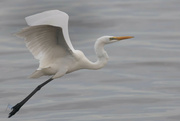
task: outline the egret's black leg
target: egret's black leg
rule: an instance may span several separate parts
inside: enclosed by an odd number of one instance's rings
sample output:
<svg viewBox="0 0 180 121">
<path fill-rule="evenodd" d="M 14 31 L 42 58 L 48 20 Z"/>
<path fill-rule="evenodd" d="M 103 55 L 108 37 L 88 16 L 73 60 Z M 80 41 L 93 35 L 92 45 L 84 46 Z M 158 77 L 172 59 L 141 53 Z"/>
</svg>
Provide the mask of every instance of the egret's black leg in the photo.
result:
<svg viewBox="0 0 180 121">
<path fill-rule="evenodd" d="M 16 105 L 11 108 L 12 110 L 9 114 L 8 118 L 9 118 L 18 112 L 23 105 L 38 91 L 44 86 L 48 83 L 54 79 L 52 78 L 49 79 L 43 83 L 37 86 L 27 97 L 20 102 L 16 104 Z"/>
</svg>

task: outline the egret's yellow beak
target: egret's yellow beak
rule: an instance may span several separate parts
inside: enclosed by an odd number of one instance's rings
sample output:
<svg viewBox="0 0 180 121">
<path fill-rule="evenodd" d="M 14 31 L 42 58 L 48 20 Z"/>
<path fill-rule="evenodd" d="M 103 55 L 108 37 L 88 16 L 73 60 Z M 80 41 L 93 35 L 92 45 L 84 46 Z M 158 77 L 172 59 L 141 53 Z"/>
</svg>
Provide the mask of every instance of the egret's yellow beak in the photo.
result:
<svg viewBox="0 0 180 121">
<path fill-rule="evenodd" d="M 117 41 L 125 39 L 135 38 L 132 36 L 123 36 L 121 37 L 111 37 L 110 40 L 119 40 Z"/>
</svg>

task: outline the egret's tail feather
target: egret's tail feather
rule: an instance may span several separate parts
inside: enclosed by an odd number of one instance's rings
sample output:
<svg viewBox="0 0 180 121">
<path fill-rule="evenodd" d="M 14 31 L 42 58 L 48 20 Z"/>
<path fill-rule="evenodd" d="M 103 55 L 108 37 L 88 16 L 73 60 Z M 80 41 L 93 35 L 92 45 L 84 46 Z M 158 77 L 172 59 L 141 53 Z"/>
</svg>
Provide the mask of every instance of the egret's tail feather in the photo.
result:
<svg viewBox="0 0 180 121">
<path fill-rule="evenodd" d="M 38 78 L 44 75 L 42 71 L 40 70 L 36 70 L 36 71 L 32 73 L 29 77 L 30 78 Z"/>
</svg>

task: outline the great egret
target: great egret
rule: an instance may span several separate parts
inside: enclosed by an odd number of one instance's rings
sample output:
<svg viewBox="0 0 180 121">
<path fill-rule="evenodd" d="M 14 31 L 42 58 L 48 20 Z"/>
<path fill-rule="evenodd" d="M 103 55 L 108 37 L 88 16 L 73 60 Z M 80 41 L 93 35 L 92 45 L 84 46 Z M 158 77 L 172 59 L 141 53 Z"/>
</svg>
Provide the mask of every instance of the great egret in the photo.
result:
<svg viewBox="0 0 180 121">
<path fill-rule="evenodd" d="M 26 46 L 33 55 L 35 58 L 39 60 L 39 66 L 37 70 L 29 77 L 34 78 L 38 78 L 45 75 L 52 75 L 52 77 L 46 81 L 35 88 L 25 99 L 18 103 L 13 107 L 11 108 L 12 110 L 9 114 L 9 118 L 19 111 L 20 108 L 39 90 L 45 85 L 54 79 L 61 77 L 66 74 L 80 69 L 99 69 L 105 66 L 108 60 L 108 56 L 105 50 L 104 49 L 104 45 L 107 44 L 116 42 L 120 40 L 129 39 L 134 37 L 130 36 L 117 37 L 109 36 L 105 36 L 101 37 L 96 41 L 95 46 L 94 46 L 97 57 L 97 61 L 93 62 L 89 61 L 83 53 L 82 51 L 76 50 L 73 47 L 69 38 L 68 31 L 68 20 L 69 16 L 65 13 L 61 11 L 57 10 L 49 10 L 51 11 L 47 11 L 26 17 L 26 21 L 29 26 L 18 33 L 16 34 L 19 36 L 25 39 Z"/>
</svg>

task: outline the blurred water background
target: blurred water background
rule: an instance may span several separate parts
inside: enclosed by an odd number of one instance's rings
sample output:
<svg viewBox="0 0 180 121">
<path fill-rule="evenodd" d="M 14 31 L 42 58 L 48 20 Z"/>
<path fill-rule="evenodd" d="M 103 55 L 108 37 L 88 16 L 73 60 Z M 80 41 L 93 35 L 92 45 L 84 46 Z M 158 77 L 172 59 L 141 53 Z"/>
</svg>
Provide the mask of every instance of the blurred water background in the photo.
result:
<svg viewBox="0 0 180 121">
<path fill-rule="evenodd" d="M 9 121 L 179 121 L 180 119 L 180 40 L 180 0 L 0 0 L 0 121 Z M 30 15 L 52 9 L 57 9 L 68 13 L 70 17 L 69 24 L 69 29 L 70 37 L 75 49 L 82 50 L 90 60 L 95 61 L 96 59 L 93 47 L 96 39 L 101 36 L 105 35 L 122 36 L 127 35 L 136 37 L 133 39 L 126 40 L 115 44 L 107 45 L 106 49 L 110 57 L 110 59 L 106 67 L 100 70 L 95 71 L 87 70 L 81 70 L 67 75 L 59 79 L 55 80 L 45 87 L 32 98 L 15 116 L 10 119 L 7 119 L 9 111 L 5 109 L 9 103 L 13 105 L 22 100 L 28 94 L 39 84 L 50 77 L 45 77 L 33 80 L 27 78 L 38 66 L 38 61 L 34 59 L 30 52 L 26 48 L 23 40 L 13 35 L 15 33 L 27 26 L 24 18 Z"/>
</svg>

